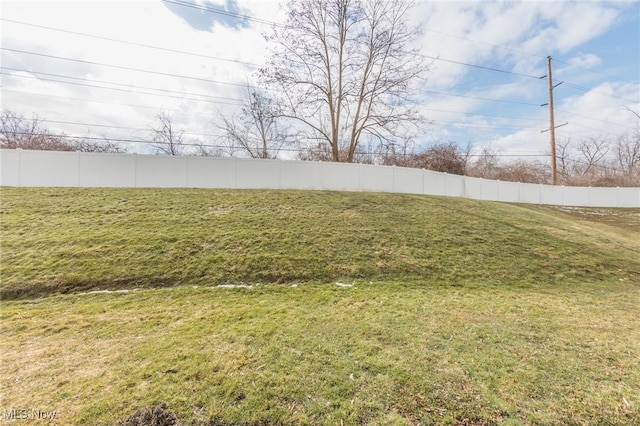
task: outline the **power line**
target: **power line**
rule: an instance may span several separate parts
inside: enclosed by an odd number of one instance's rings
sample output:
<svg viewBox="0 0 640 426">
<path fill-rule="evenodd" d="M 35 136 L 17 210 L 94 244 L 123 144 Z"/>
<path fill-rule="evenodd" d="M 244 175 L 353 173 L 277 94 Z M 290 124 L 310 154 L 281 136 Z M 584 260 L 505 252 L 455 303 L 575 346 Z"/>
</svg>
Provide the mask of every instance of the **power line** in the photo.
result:
<svg viewBox="0 0 640 426">
<path fill-rule="evenodd" d="M 26 135 L 46 137 L 72 139 L 76 139 L 100 141 L 143 144 L 150 145 L 169 144 L 165 142 L 157 142 L 148 140 L 121 138 L 102 137 L 82 136 L 75 136 L 64 134 L 59 134 L 39 132 L 35 133 L 29 132 L 12 132 L 16 135 Z M 229 146 L 203 143 L 196 143 L 184 142 L 180 144 L 183 146 L 206 147 L 211 148 L 230 148 Z M 491 154 L 497 157 L 541 157 L 548 156 L 548 154 L 528 154 L 524 153 L 512 154 L 501 154 Z M 324 152 L 320 150 L 315 150 L 309 147 L 301 148 L 288 147 L 283 151 L 300 152 Z M 484 154 L 469 154 L 469 156 L 481 156 Z"/>
<path fill-rule="evenodd" d="M 186 79 L 216 84 L 220 84 L 241 87 L 246 87 L 246 84 L 234 83 L 189 76 L 161 72 L 117 65 L 100 63 L 99 62 L 89 61 L 58 56 L 25 51 L 3 47 L 0 47 L 0 50 L 10 51 L 16 53 L 31 55 L 56 59 L 94 65 L 139 72 Z"/>
<path fill-rule="evenodd" d="M 109 125 L 90 123 L 72 122 L 68 121 L 56 120 L 40 119 L 39 121 L 47 123 L 62 124 L 80 126 L 94 127 L 105 128 L 110 128 L 122 130 L 131 130 L 135 132 L 140 131 L 149 132 L 154 130 L 152 129 L 153 125 L 145 128 Z M 219 134 L 211 134 L 196 132 L 191 132 L 185 131 L 181 134 L 193 136 L 212 137 L 219 137 Z"/>
<path fill-rule="evenodd" d="M 484 66 L 462 62 L 460 61 L 450 60 L 423 54 L 417 54 L 417 55 L 425 58 L 443 62 L 451 63 L 485 70 L 490 71 L 507 74 L 525 77 L 530 78 L 537 80 L 541 79 L 541 76 L 536 76 L 505 70 Z"/>
<path fill-rule="evenodd" d="M 153 74 L 181 78 L 217 84 L 222 84 L 240 87 L 246 87 L 246 84 L 234 83 L 195 77 L 162 72 L 124 66 L 77 59 L 59 56 L 26 51 L 4 47 L 0 47 L 0 50 L 10 51 L 16 53 L 31 55 L 56 59 L 88 64 L 126 70 Z M 497 72 L 527 77 L 535 79 L 541 79 L 537 76 L 534 76 L 477 65 L 465 63 L 457 61 L 448 60 L 425 55 L 418 55 L 427 58 L 441 61 Z"/>
<path fill-rule="evenodd" d="M 21 91 L 11 90 L 3 90 L 2 93 L 12 93 L 24 95 L 39 96 L 41 97 L 62 99 L 70 101 L 80 101 L 96 103 L 116 105 L 126 106 L 135 108 L 152 109 L 156 110 L 161 109 L 166 111 L 179 112 L 185 112 L 182 110 L 177 109 L 159 108 L 156 104 L 155 106 L 141 105 L 107 101 L 92 99 L 80 98 L 54 95 L 37 93 Z M 197 112 L 189 112 L 189 114 L 194 115 L 204 115 L 208 116 L 209 114 Z"/>
<path fill-rule="evenodd" d="M 435 125 L 439 125 L 442 123 L 453 124 L 454 126 L 467 127 L 477 128 L 498 129 L 511 129 L 524 130 L 528 129 L 521 126 L 508 126 L 485 124 L 467 123 L 459 121 L 443 120 L 436 120 L 432 123 Z"/>
<path fill-rule="evenodd" d="M 106 84 L 149 90 L 154 90 L 163 92 L 195 96 L 201 96 L 210 98 L 237 101 L 242 101 L 242 99 L 207 95 L 196 93 L 177 91 L 165 89 L 127 84 L 98 80 L 42 72 L 8 67 L 2 67 L 2 69 L 19 72 L 23 72 L 54 77 L 72 79 L 76 80 Z M 495 99 L 457 94 L 443 92 L 431 91 L 423 91 L 423 92 L 447 96 L 460 97 L 464 98 L 475 99 L 493 102 L 514 104 L 539 107 L 539 104 L 528 103 L 524 102 Z"/>
<path fill-rule="evenodd" d="M 110 125 L 106 125 L 91 123 L 85 123 L 65 121 L 57 120 L 39 119 L 40 122 L 48 123 L 63 124 L 71 125 L 92 127 L 109 128 L 124 130 L 143 131 L 149 131 L 149 128 L 137 128 L 131 127 Z"/>
<path fill-rule="evenodd" d="M 122 66 L 75 59 L 57 56 L 25 51 L 3 47 L 0 47 L 0 50 L 5 50 L 18 53 L 38 56 L 70 61 L 108 67 L 148 73 L 174 77 L 189 79 L 200 81 L 204 81 L 217 84 L 226 84 L 235 86 L 246 87 L 246 85 L 239 84 L 206 79 L 161 72 Z M 450 111 L 425 108 L 427 110 L 463 114 L 485 116 L 504 118 L 539 121 L 543 121 L 545 120 L 510 117 L 497 116 L 475 113 L 467 113 L 456 111 Z"/>
<path fill-rule="evenodd" d="M 436 94 L 440 95 L 458 97 L 473 99 L 495 102 L 514 104 L 522 105 L 539 107 L 541 105 L 537 104 L 529 103 L 517 101 L 512 101 L 496 99 L 480 97 L 475 96 L 456 94 L 452 93 L 433 91 L 425 90 L 422 92 L 427 93 Z"/>
<path fill-rule="evenodd" d="M 0 18 L 0 20 L 17 24 L 54 31 L 119 43 L 158 50 L 204 58 L 223 61 L 257 67 L 261 66 L 260 64 L 208 55 L 151 45 L 90 34 L 57 28 L 4 18 Z M 455 61 L 425 55 L 421 55 L 431 59 L 473 67 L 482 69 L 534 78 L 534 76 L 503 70 Z M 243 19 L 248 19 L 249 17 L 245 15 L 240 15 L 229 12 L 222 13 L 221 11 L 208 8 L 202 6 L 186 4 L 174 1 L 164 0 L 167 3 L 177 4 L 178 5 L 230 16 L 239 17 Z M 524 53 L 515 49 L 483 42 L 459 36 L 444 33 L 432 30 L 426 30 L 428 31 L 452 37 L 468 40 L 477 43 L 484 44 Z M 258 21 L 261 23 L 267 23 L 275 25 L 280 25 L 274 22 L 252 18 L 250 20 Z M 528 54 L 531 56 L 540 57 L 545 56 Z"/>
<path fill-rule="evenodd" d="M 542 122 L 548 121 L 543 119 L 527 118 L 515 117 L 495 115 L 476 113 L 457 111 L 446 110 L 423 107 L 420 107 L 419 110 L 420 110 L 449 113 L 467 115 L 472 115 L 489 117 L 500 118 L 504 118 L 514 120 L 520 120 Z"/>
<path fill-rule="evenodd" d="M 546 58 L 546 55 L 532 53 L 509 47 L 503 45 L 499 45 L 478 40 L 476 40 L 466 37 L 429 29 L 425 29 L 424 31 L 446 36 L 459 39 L 470 41 L 474 43 L 487 45 L 498 48 L 512 51 L 524 54 L 528 56 L 544 59 Z"/>
<path fill-rule="evenodd" d="M 135 108 L 140 108 L 158 110 L 158 106 L 140 105 L 116 102 L 105 101 L 94 99 L 81 98 L 44 94 L 29 92 L 10 90 L 4 90 L 3 93 L 12 93 L 52 98 L 56 98 L 68 100 L 99 103 L 117 105 L 127 106 Z M 432 124 L 439 125 L 442 123 L 452 124 L 457 126 L 466 127 L 494 129 L 508 129 L 527 130 L 520 126 L 505 126 L 486 124 L 464 123 L 465 122 L 446 120 L 437 120 Z M 58 123 L 63 124 L 74 124 L 99 127 L 109 127 L 133 130 L 142 130 L 137 128 L 114 126 L 109 126 L 87 123 L 78 123 L 61 121 L 47 120 L 39 120 L 41 121 Z M 189 115 L 195 115 L 210 116 L 211 114 L 207 113 L 195 112 L 190 111 Z M 178 112 L 184 112 L 184 110 L 178 109 L 160 108 L 165 111 Z"/>
<path fill-rule="evenodd" d="M 163 2 L 177 5 L 181 6 L 209 12 L 217 14 L 224 16 L 233 17 L 237 19 L 241 19 L 262 24 L 269 25 L 273 25 L 277 26 L 284 27 L 283 25 L 272 21 L 252 17 L 252 16 L 216 9 L 209 7 L 195 4 L 187 3 L 183 1 L 162 0 Z"/>
<path fill-rule="evenodd" d="M 261 65 L 249 62 L 213 56 L 173 49 L 129 41 L 122 40 L 79 32 L 30 23 L 3 18 L 0 18 L 0 20 L 17 24 L 29 26 L 43 29 L 65 33 L 98 39 L 125 44 L 158 50 L 210 59 L 223 61 L 257 67 L 261 66 Z"/>
<path fill-rule="evenodd" d="M 554 61 L 577 68 L 581 69 L 582 70 L 608 78 L 615 79 L 626 83 L 630 83 L 634 84 L 631 81 L 617 77 L 609 75 L 599 72 L 574 64 L 554 58 Z"/>
<path fill-rule="evenodd" d="M 142 131 L 150 131 L 149 127 L 145 128 L 137 127 L 132 127 L 109 125 L 90 123 L 74 122 L 68 121 L 56 120 L 40 119 L 39 121 L 48 123 L 63 124 L 79 126 L 95 127 L 106 128 L 110 128 L 123 130 Z M 207 137 L 219 137 L 219 134 L 211 134 L 185 131 L 184 134 L 189 135 Z M 506 127 L 488 126 L 474 125 L 472 124 L 468 126 L 471 127 L 502 128 L 519 129 L 526 130 L 520 127 Z M 460 125 L 464 125 L 464 123 Z"/>
<path fill-rule="evenodd" d="M 579 114 L 564 110 L 558 109 L 555 110 L 557 111 L 574 116 L 583 118 L 588 119 L 594 121 L 601 122 L 609 125 L 613 125 L 630 129 L 635 130 L 635 127 L 603 120 Z"/>
<path fill-rule="evenodd" d="M 140 105 L 123 103 L 81 98 L 44 94 L 29 92 L 10 90 L 3 90 L 3 93 L 12 93 L 51 98 L 57 98 L 67 100 L 89 102 L 107 104 L 127 106 L 135 108 L 151 109 L 156 110 L 161 109 L 165 111 L 178 112 L 183 112 L 185 111 L 180 109 L 160 108 L 156 106 Z M 482 127 L 500 129 L 513 129 L 526 130 L 526 128 L 515 126 L 505 126 L 483 125 L 468 123 L 464 123 L 459 121 L 441 120 L 436 120 L 433 124 L 438 125 L 441 123 L 448 123 L 468 127 Z M 212 114 L 197 112 L 189 112 L 190 115 L 196 115 L 209 116 Z M 460 114 L 466 114 L 462 112 L 457 112 Z"/>
<path fill-rule="evenodd" d="M 257 19 L 247 15 L 243 15 L 231 12 L 222 11 L 204 6 L 191 4 L 178 0 L 179 1 L 163 0 L 164 2 L 192 8 L 231 17 L 257 22 L 262 24 L 275 25 L 273 26 L 285 27 L 285 26 L 276 22 L 261 19 Z M 537 79 L 540 77 L 538 76 L 533 76 L 525 74 L 478 65 L 466 63 L 458 61 L 444 59 L 437 57 L 420 54 L 418 55 L 430 59 L 472 67 L 485 70 L 521 76 Z"/>
<path fill-rule="evenodd" d="M 586 87 L 582 86 L 569 82 L 563 82 L 563 84 L 569 87 L 580 90 L 586 92 L 591 92 L 607 97 L 622 100 L 628 102 L 635 103 L 639 101 L 635 100 L 632 100 L 613 95 L 591 88 Z"/>
<path fill-rule="evenodd" d="M 101 80 L 96 80 L 70 76 L 40 72 L 36 71 L 6 67 L 0 67 L 0 70 L 3 69 L 19 72 L 25 72 L 33 74 L 43 75 L 53 77 L 64 78 L 90 82 L 115 85 L 124 87 L 128 87 L 140 89 L 160 91 L 163 92 L 193 96 L 199 96 L 217 99 L 236 101 L 242 101 L 241 99 L 235 98 L 223 97 L 189 92 L 177 91 L 165 89 L 128 84 L 112 82 Z M 24 77 L 19 75 L 7 74 L 8 75 L 19 77 Z M 55 80 L 50 80 L 42 79 L 46 81 L 57 81 Z M 120 89 L 106 88 L 107 89 L 119 90 Z M 69 82 L 59 81 L 62 83 L 67 83 Z M 100 86 L 89 86 L 92 87 L 102 87 Z M 136 92 L 140 94 L 145 92 Z"/>
<path fill-rule="evenodd" d="M 242 104 L 219 101 L 186 97 L 182 96 L 175 96 L 167 94 L 150 93 L 137 90 L 115 88 L 74 82 L 65 81 L 43 78 L 39 78 L 35 76 L 16 75 L 4 72 L 0 72 L 0 75 L 6 75 L 14 77 L 22 78 L 35 79 L 41 81 L 46 81 L 65 84 L 110 90 L 125 92 L 130 93 L 135 93 L 156 96 L 166 97 L 184 100 L 229 105 L 239 106 Z"/>
<path fill-rule="evenodd" d="M 613 136 L 620 136 L 620 134 L 618 134 L 603 130 L 590 127 L 586 126 L 583 125 L 578 123 L 573 122 L 568 124 L 570 125 L 568 126 L 575 126 L 583 128 L 589 130 L 597 132 L 603 134 L 607 134 Z M 567 133 L 571 133 L 567 132 L 561 128 L 558 130 L 561 132 Z"/>
</svg>

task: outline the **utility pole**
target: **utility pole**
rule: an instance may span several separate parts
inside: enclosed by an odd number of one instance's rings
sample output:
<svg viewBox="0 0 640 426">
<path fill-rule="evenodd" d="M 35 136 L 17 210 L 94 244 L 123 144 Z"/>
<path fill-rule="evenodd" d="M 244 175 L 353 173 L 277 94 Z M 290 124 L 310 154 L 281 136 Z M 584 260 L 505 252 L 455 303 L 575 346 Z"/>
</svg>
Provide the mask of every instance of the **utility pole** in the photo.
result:
<svg viewBox="0 0 640 426">
<path fill-rule="evenodd" d="M 557 185 L 556 153 L 555 138 L 554 108 L 553 99 L 553 88 L 552 75 L 551 56 L 547 56 L 547 69 L 549 100 L 548 104 L 549 106 L 549 117 L 550 125 L 549 129 L 550 135 L 551 163 L 551 168 L 552 184 Z"/>
<path fill-rule="evenodd" d="M 568 122 L 555 127 L 554 116 L 553 89 L 563 83 L 563 81 L 553 86 L 551 60 L 551 56 L 547 56 L 547 75 L 539 78 L 542 79 L 547 77 L 548 81 L 548 95 L 549 99 L 548 103 L 540 105 L 542 106 L 549 105 L 549 120 L 550 122 L 549 129 L 541 131 L 543 132 L 550 131 L 551 164 L 552 185 L 557 185 L 556 151 L 555 138 L 555 128 L 564 126 L 568 124 Z"/>
</svg>

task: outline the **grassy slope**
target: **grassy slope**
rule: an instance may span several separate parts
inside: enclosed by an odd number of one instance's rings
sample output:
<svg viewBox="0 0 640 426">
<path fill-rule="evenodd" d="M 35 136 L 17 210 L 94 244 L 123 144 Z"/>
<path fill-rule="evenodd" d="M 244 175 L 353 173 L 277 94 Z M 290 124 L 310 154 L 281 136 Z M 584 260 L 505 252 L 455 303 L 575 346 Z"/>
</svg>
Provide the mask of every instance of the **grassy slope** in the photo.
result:
<svg viewBox="0 0 640 426">
<path fill-rule="evenodd" d="M 434 283 L 464 284 L 476 282 L 513 285 L 542 281 L 548 283 L 627 279 L 630 272 L 639 272 L 640 234 L 637 226 L 624 234 L 607 233 L 550 210 L 456 199 L 382 194 L 181 190 L 27 189 L 2 189 L 2 295 L 3 299 L 89 289 L 169 286 L 177 284 L 195 284 L 320 281 L 360 279 L 383 280 L 428 280 Z"/>
<path fill-rule="evenodd" d="M 2 189 L 2 297 L 27 299 L 2 302 L 1 409 L 26 407 L 58 411 L 58 424 L 112 424 L 141 406 L 164 400 L 186 423 L 203 424 L 495 424 L 640 423 L 640 327 L 636 318 L 640 299 L 640 227 L 638 211 L 569 210 L 400 195 L 247 191 Z M 143 290 L 127 293 L 57 296 L 33 300 L 26 297 L 90 289 L 151 287 L 190 284 L 176 289 Z M 278 282 L 288 285 L 262 285 L 249 289 L 204 288 L 217 283 Z M 344 289 L 330 284 L 337 280 L 356 283 Z"/>
</svg>

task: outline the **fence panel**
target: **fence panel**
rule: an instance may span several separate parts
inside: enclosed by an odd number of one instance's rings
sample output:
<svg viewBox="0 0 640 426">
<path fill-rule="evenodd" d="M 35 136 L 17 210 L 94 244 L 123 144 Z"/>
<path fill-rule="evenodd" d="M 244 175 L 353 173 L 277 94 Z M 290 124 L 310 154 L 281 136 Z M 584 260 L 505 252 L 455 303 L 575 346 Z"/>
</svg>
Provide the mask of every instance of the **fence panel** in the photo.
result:
<svg viewBox="0 0 640 426">
<path fill-rule="evenodd" d="M 235 161 L 228 161 L 229 159 L 210 157 L 189 157 L 187 160 L 187 187 L 196 188 L 235 188 Z"/>
<path fill-rule="evenodd" d="M 187 157 L 178 156 L 144 155 L 136 155 L 136 167 L 135 186 L 140 187 L 161 187 L 172 188 L 187 187 Z"/>
<path fill-rule="evenodd" d="M 74 152 L 44 151 L 31 151 L 23 150 L 19 155 L 19 178 L 20 186 L 67 187 L 76 187 L 80 186 L 79 177 L 79 161 L 80 153 Z"/>
<path fill-rule="evenodd" d="M 394 182 L 393 191 L 391 192 L 401 193 L 424 194 L 424 175 L 422 169 L 415 169 L 400 167 L 393 167 L 394 177 L 393 184 Z"/>
<path fill-rule="evenodd" d="M 465 177 L 463 176 L 424 170 L 423 173 L 423 184 L 424 194 L 448 196 L 461 197 L 465 197 Z"/>
<path fill-rule="evenodd" d="M 95 154 L 87 153 L 79 156 L 79 162 L 78 166 L 79 176 L 79 186 L 84 187 L 134 187 L 136 184 L 136 155 L 107 154 Z"/>
<path fill-rule="evenodd" d="M 339 163 L 332 163 L 326 162 L 320 164 L 319 174 L 321 189 L 328 190 L 359 191 L 360 189 L 360 173 L 359 169 L 361 166 L 357 164 Z"/>
<path fill-rule="evenodd" d="M 360 190 L 365 191 L 388 192 L 393 192 L 394 188 L 394 170 L 392 167 L 372 165 L 370 166 L 360 166 L 359 168 Z"/>
<path fill-rule="evenodd" d="M 21 158 L 22 150 L 0 150 L 0 186 L 21 186 L 20 177 Z"/>
<path fill-rule="evenodd" d="M 563 206 L 567 204 L 564 201 L 564 186 L 544 186 L 544 188 L 541 192 L 541 204 L 555 205 L 559 205 Z"/>
<path fill-rule="evenodd" d="M 320 169 L 321 163 L 315 162 L 283 161 L 278 163 L 280 168 L 280 189 L 320 190 L 322 188 L 320 180 Z"/>
<path fill-rule="evenodd" d="M 640 207 L 640 188 L 617 188 L 618 202 L 617 207 L 636 208 Z"/>
<path fill-rule="evenodd" d="M 521 183 L 518 185 L 519 189 L 519 197 L 517 203 L 541 204 L 541 191 L 544 185 L 537 184 Z"/>
<path fill-rule="evenodd" d="M 279 162 L 274 160 L 252 159 L 243 159 L 237 158 L 235 161 L 235 180 L 237 188 L 258 189 L 280 189 L 280 175 Z"/>
</svg>

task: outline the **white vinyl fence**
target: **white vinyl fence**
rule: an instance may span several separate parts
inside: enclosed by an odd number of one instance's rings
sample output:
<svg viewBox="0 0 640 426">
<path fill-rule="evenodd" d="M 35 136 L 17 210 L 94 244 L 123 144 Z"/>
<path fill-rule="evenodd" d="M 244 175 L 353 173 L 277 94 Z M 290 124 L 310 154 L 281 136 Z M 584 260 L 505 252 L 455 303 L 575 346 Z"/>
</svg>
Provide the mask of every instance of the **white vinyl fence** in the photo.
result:
<svg viewBox="0 0 640 426">
<path fill-rule="evenodd" d="M 385 166 L 340 163 L 200 157 L 143 155 L 19 150 L 0 150 L 0 185 L 19 187 L 71 187 L 244 188 L 365 191 L 439 195 L 494 201 L 568 206 L 640 208 L 640 188 L 604 188 L 555 186 L 496 181 L 448 174 L 419 169 Z"/>
</svg>

